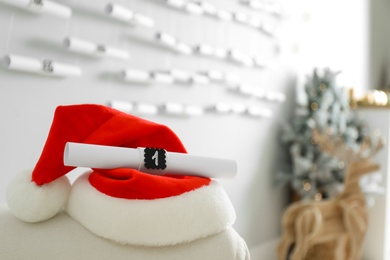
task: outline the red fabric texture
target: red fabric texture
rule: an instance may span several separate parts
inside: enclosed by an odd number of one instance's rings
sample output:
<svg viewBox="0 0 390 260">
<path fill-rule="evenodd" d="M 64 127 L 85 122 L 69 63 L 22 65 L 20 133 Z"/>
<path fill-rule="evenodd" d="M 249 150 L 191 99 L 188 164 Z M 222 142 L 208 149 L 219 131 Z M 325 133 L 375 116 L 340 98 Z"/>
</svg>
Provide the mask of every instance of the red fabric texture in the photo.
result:
<svg viewBox="0 0 390 260">
<path fill-rule="evenodd" d="M 32 173 L 32 180 L 39 185 L 44 185 L 66 174 L 75 168 L 63 165 L 63 153 L 66 142 L 73 142 L 114 146 L 134 148 L 141 147 L 149 147 L 162 148 L 171 152 L 187 153 L 184 146 L 174 132 L 165 126 L 130 115 L 102 105 L 82 104 L 83 105 L 60 106 L 56 109 L 51 127 L 44 147 L 40 157 Z M 210 179 L 199 177 L 171 175 L 158 176 L 143 173 L 137 170 L 124 168 L 107 170 L 95 169 L 89 178 L 90 183 L 99 191 L 113 197 L 128 199 L 155 199 L 176 196 L 209 184 Z"/>
</svg>

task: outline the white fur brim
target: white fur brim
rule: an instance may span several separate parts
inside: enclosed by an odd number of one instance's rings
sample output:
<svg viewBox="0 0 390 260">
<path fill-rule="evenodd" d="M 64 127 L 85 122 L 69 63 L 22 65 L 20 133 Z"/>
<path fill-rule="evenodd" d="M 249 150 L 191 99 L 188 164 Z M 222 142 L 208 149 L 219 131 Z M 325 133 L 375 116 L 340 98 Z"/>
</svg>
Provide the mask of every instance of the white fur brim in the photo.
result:
<svg viewBox="0 0 390 260">
<path fill-rule="evenodd" d="M 233 207 L 227 195 L 223 189 L 215 180 L 208 185 L 177 196 L 167 198 L 151 200 L 131 200 L 111 197 L 100 192 L 90 185 L 88 179 L 89 173 L 85 173 L 78 178 L 73 185 L 66 209 L 69 215 L 94 234 L 120 243 L 136 245 L 153 246 L 162 246 L 178 244 L 209 236 L 223 231 L 234 223 L 236 215 Z"/>
<path fill-rule="evenodd" d="M 66 176 L 63 176 L 50 183 L 39 186 L 34 182 L 32 180 L 31 171 L 25 171 L 15 177 L 8 186 L 6 192 L 6 198 L 8 206 L 11 212 L 20 219 L 27 222 L 38 222 L 46 220 L 56 215 L 65 205 L 71 189 L 70 183 Z"/>
</svg>

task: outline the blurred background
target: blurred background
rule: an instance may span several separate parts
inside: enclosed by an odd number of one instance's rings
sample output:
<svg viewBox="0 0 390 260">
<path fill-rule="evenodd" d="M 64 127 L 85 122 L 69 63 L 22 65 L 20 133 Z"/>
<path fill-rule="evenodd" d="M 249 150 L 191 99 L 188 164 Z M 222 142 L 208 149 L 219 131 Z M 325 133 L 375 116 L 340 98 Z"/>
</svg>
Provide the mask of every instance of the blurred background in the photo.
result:
<svg viewBox="0 0 390 260">
<path fill-rule="evenodd" d="M 389 32 L 390 2 L 383 0 L 307 1 L 261 0 L 218 0 L 196 1 L 162 0 L 118 0 L 110 2 L 105 0 L 53 0 L 54 6 L 41 5 L 41 1 L 33 1 L 32 8 L 29 1 L 8 1 L 0 0 L 0 54 L 2 58 L 0 73 L 0 113 L 2 120 L 0 131 L 0 163 L 3 168 L 0 178 L 0 203 L 5 203 L 5 188 L 14 175 L 25 169 L 34 167 L 44 145 L 55 108 L 59 105 L 86 103 L 104 104 L 168 126 L 175 131 L 191 154 L 234 159 L 238 162 L 238 174 L 234 180 L 220 180 L 227 192 L 237 212 L 235 228 L 253 251 L 270 241 L 277 241 L 282 231 L 280 223 L 282 214 L 291 199 L 289 183 L 280 184 L 276 177 L 282 165 L 288 163 L 288 153 L 282 141 L 282 129 L 294 120 L 297 109 L 308 101 L 304 87 L 314 68 L 328 68 L 338 73 L 336 84 L 343 87 L 357 99 L 371 98 L 373 90 L 384 90 L 390 85 L 389 54 Z M 376 224 L 382 233 L 369 243 L 365 252 L 367 259 L 390 259 L 386 215 L 386 194 L 377 199 L 372 211 L 377 207 L 381 208 L 371 219 L 379 218 Z M 382 119 L 371 123 L 368 118 L 387 118 L 388 110 L 375 106 L 370 110 L 361 109 L 363 120 L 372 129 L 387 128 Z M 386 187 L 386 165 L 382 164 L 384 178 L 383 182 Z M 385 164 L 387 154 L 385 149 L 381 158 Z M 76 170 L 71 177 L 75 178 L 79 174 Z"/>
</svg>

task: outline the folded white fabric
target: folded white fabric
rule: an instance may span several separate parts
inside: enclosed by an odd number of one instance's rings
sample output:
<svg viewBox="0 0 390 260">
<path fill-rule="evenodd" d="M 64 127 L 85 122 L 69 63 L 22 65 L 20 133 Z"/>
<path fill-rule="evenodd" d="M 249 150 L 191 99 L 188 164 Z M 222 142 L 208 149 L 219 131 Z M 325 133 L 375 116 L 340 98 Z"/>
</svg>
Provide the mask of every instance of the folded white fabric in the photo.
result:
<svg viewBox="0 0 390 260">
<path fill-rule="evenodd" d="M 35 259 L 44 260 L 54 259 L 59 260 L 75 260 L 79 259 L 86 260 L 112 259 L 119 260 L 125 259 L 150 260 L 208 260 L 227 260 L 231 259 L 238 260 L 250 260 L 249 253 L 246 244 L 242 238 L 235 232 L 233 228 L 229 228 L 219 233 L 187 243 L 170 246 L 154 247 L 126 245 L 114 242 L 107 239 L 101 238 L 91 233 L 64 212 L 61 212 L 52 219 L 38 223 L 27 223 L 16 218 L 11 214 L 6 205 L 1 205 L 0 210 L 0 253 L 2 259 L 13 260 Z"/>
</svg>

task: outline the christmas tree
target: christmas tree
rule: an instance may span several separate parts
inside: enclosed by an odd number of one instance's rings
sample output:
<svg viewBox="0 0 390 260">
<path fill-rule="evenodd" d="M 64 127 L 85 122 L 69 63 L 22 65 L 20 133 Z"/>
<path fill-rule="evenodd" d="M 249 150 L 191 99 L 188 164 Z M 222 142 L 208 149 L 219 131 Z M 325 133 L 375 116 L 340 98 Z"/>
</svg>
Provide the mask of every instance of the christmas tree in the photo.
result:
<svg viewBox="0 0 390 260">
<path fill-rule="evenodd" d="M 340 192 L 343 187 L 344 174 L 347 163 L 328 154 L 320 150 L 312 136 L 313 129 L 317 129 L 332 136 L 340 136 L 344 142 L 353 149 L 357 147 L 367 133 L 365 125 L 358 119 L 350 108 L 348 95 L 346 90 L 337 85 L 336 78 L 339 73 L 326 69 L 321 73 L 315 69 L 311 75 L 307 77 L 305 85 L 305 92 L 307 99 L 307 104 L 299 108 L 295 116 L 292 124 L 287 126 L 283 129 L 282 138 L 283 143 L 287 146 L 289 153 L 289 159 L 285 169 L 279 176 L 279 180 L 288 181 L 293 189 L 301 199 L 314 199 L 319 200 L 332 197 Z"/>
</svg>

